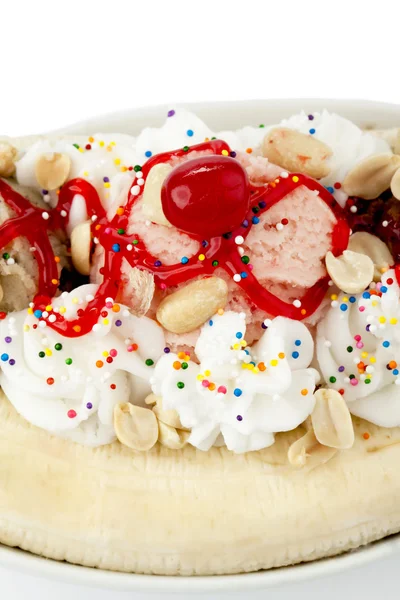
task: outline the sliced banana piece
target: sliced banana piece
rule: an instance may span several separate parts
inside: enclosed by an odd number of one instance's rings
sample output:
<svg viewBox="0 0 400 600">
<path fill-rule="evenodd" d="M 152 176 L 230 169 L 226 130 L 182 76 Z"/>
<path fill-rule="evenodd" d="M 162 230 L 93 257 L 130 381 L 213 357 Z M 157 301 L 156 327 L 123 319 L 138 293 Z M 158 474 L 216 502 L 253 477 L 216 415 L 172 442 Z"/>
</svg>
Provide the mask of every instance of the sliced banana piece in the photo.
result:
<svg viewBox="0 0 400 600">
<path fill-rule="evenodd" d="M 161 163 L 151 168 L 147 176 L 143 194 L 143 198 L 142 211 L 145 217 L 154 223 L 170 227 L 171 225 L 165 216 L 162 208 L 161 195 L 161 191 L 163 183 L 166 178 L 172 170 L 172 166 L 166 163 Z"/>
<path fill-rule="evenodd" d="M 400 156 L 388 152 L 368 157 L 356 165 L 347 175 L 343 183 L 343 190 L 350 196 L 357 196 L 367 200 L 375 199 L 390 188 L 391 181 L 394 174 L 400 167 Z"/>
<path fill-rule="evenodd" d="M 47 153 L 40 156 L 37 160 L 35 166 L 35 173 L 38 184 L 40 185 L 42 189 L 50 191 L 55 190 L 62 186 L 68 178 L 71 166 L 71 160 L 68 154 L 62 153 Z"/>
<path fill-rule="evenodd" d="M 356 232 L 350 236 L 348 247 L 348 250 L 368 256 L 374 264 L 374 281 L 380 281 L 383 273 L 391 266 L 394 264 L 394 260 L 389 249 L 386 244 L 377 237 L 367 232 Z"/>
<path fill-rule="evenodd" d="M 78 224 L 72 231 L 70 236 L 71 246 L 71 256 L 73 264 L 77 271 L 83 275 L 89 275 L 90 271 L 91 236 L 91 225 L 90 221 Z"/>
<path fill-rule="evenodd" d="M 345 250 L 342 255 L 336 257 L 330 252 L 327 253 L 325 259 L 327 270 L 332 280 L 340 290 L 350 294 L 356 294 L 361 292 L 370 284 L 373 279 L 374 273 L 374 264 L 369 256 L 348 250 Z"/>
<path fill-rule="evenodd" d="M 169 331 L 174 333 L 181 334 L 190 332 L 198 328 L 203 324 L 220 309 L 225 307 L 228 299 L 228 287 L 226 283 L 223 279 L 216 277 L 211 277 L 204 279 L 192 282 L 165 298 L 160 304 L 157 311 L 157 319 L 162 326 Z"/>
<path fill-rule="evenodd" d="M 120 442 L 131 449 L 138 451 L 145 451 L 151 449 L 156 443 L 159 435 L 158 430 L 157 418 L 152 410 L 134 405 L 130 403 L 118 403 L 114 409 L 114 425 L 117 437 Z"/>
<path fill-rule="evenodd" d="M 351 416 L 348 407 L 341 394 L 337 390 L 321 388 L 314 393 L 314 397 L 316 401 L 314 409 L 311 415 L 311 420 L 316 439 L 322 444 L 331 448 L 342 449 L 347 449 L 352 447 L 354 442 L 354 430 Z"/>
<path fill-rule="evenodd" d="M 328 160 L 332 154 L 332 150 L 324 143 L 311 135 L 306 135 L 295 130 L 282 127 L 271 129 L 264 139 L 262 149 L 263 155 L 271 162 L 293 172 L 298 172 L 306 174 L 317 179 L 325 177 L 329 174 L 330 168 Z"/>
</svg>

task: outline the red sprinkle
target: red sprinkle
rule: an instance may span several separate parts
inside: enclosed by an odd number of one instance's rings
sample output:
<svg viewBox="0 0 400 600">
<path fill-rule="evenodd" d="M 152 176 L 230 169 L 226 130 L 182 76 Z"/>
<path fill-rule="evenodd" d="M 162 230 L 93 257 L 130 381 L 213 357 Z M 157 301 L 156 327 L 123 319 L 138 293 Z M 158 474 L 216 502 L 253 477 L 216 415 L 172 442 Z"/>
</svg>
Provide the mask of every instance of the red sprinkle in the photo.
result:
<svg viewBox="0 0 400 600">
<path fill-rule="evenodd" d="M 54 383 L 54 378 L 50 377 L 48 378 L 47 379 L 47 384 L 49 385 L 53 385 Z"/>
<path fill-rule="evenodd" d="M 67 416 L 72 419 L 73 417 L 74 419 L 77 415 L 76 411 L 72 409 L 67 412 Z"/>
</svg>

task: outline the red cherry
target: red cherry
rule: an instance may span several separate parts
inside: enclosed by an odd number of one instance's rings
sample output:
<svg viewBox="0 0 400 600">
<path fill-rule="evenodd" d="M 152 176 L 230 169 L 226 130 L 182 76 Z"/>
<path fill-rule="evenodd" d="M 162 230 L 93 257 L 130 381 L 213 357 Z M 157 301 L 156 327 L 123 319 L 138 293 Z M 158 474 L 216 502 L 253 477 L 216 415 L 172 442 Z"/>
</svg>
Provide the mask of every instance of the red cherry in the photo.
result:
<svg viewBox="0 0 400 600">
<path fill-rule="evenodd" d="M 249 209 L 250 199 L 249 184 L 247 174 L 239 162 L 232 158 L 214 155 L 201 157 L 190 160 L 174 168 L 164 182 L 161 195 L 164 214 L 170 223 L 180 230 L 206 238 L 214 237 L 233 230 L 243 222 Z"/>
</svg>

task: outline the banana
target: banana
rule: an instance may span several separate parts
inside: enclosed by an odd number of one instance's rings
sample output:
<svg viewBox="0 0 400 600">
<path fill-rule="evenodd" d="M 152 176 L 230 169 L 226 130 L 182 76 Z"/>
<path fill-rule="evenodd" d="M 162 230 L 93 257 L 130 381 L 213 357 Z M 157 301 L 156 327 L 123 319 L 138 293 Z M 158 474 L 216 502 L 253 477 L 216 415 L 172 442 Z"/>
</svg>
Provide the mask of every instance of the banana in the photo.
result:
<svg viewBox="0 0 400 600">
<path fill-rule="evenodd" d="M 351 449 L 337 452 L 329 462 L 315 466 L 314 461 L 306 461 L 303 468 L 290 466 L 288 448 L 307 431 L 302 426 L 293 432 L 278 435 L 272 448 L 237 456 L 222 448 L 213 448 L 205 454 L 187 445 L 180 450 L 171 450 L 158 444 L 148 452 L 136 453 L 118 443 L 94 449 L 54 437 L 24 421 L 0 391 L 0 543 L 16 546 L 45 557 L 111 570 L 164 575 L 203 575 L 247 572 L 303 562 L 341 553 L 400 530 L 400 428 L 386 430 L 354 418 L 355 442 Z"/>
</svg>

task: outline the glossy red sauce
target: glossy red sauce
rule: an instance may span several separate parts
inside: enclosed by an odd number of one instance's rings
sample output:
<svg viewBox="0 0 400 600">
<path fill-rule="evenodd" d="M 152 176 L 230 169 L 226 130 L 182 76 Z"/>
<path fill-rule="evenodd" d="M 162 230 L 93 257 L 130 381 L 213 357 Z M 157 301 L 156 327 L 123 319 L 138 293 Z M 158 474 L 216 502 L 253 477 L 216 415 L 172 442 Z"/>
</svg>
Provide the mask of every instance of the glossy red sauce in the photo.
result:
<svg viewBox="0 0 400 600">
<path fill-rule="evenodd" d="M 228 165 L 225 180 L 231 188 L 228 194 L 224 192 L 223 185 L 219 184 L 217 198 L 215 187 L 209 185 L 206 199 L 203 195 L 203 212 L 196 215 L 199 220 L 204 212 L 203 223 L 193 226 L 195 206 L 192 201 L 192 212 L 181 216 L 174 207 L 168 216 L 176 222 L 195 239 L 203 243 L 204 260 L 199 260 L 198 255 L 190 258 L 186 264 L 162 265 L 158 259 L 150 254 L 138 236 L 126 233 L 133 204 L 141 197 L 130 192 L 125 206 L 109 221 L 95 189 L 88 181 L 78 178 L 70 181 L 60 188 L 58 206 L 48 211 L 32 206 L 30 202 L 11 188 L 5 181 L 0 180 L 0 192 L 6 203 L 16 212 L 16 217 L 8 220 L 0 228 L 0 247 L 4 248 L 17 236 L 25 236 L 34 248 L 39 270 L 39 291 L 34 300 L 34 310 L 45 310 L 56 293 L 58 285 L 57 265 L 48 237 L 48 231 L 64 230 L 74 196 L 79 193 L 85 200 L 88 216 L 93 217 L 92 232 L 104 249 L 104 265 L 101 271 L 103 280 L 95 296 L 74 320 L 66 320 L 60 313 L 52 313 L 57 317 L 54 322 L 47 321 L 47 325 L 68 337 L 78 337 L 91 331 L 106 303 L 106 298 L 117 298 L 121 278 L 122 260 L 126 259 L 131 266 L 147 270 L 154 274 L 156 284 L 167 287 L 177 285 L 199 276 L 211 276 L 217 268 L 222 268 L 232 276 L 242 275 L 238 284 L 256 306 L 270 315 L 279 315 L 300 320 L 311 314 L 318 308 L 328 289 L 329 276 L 320 280 L 301 297 L 301 306 L 295 306 L 276 297 L 262 286 L 240 256 L 235 238 L 240 235 L 245 239 L 259 217 L 300 185 L 315 190 L 336 216 L 336 222 L 332 234 L 332 252 L 337 256 L 347 248 L 350 230 L 343 212 L 331 194 L 316 181 L 302 174 L 290 174 L 285 178 L 280 177 L 264 186 L 251 186 L 241 177 L 235 160 L 231 179 Z M 198 151 L 210 150 L 221 159 L 222 168 L 230 162 L 222 159 L 234 155 L 227 144 L 219 140 L 215 140 L 187 148 L 156 155 L 147 161 L 142 169 L 144 180 L 154 165 Z M 214 234 L 228 223 L 237 223 L 233 230 L 205 239 L 199 233 L 205 230 L 207 219 L 212 220 L 214 203 L 218 201 L 218 209 L 213 228 Z M 194 159 L 198 168 L 201 162 L 210 163 L 210 156 Z M 190 178 L 191 190 L 196 198 L 196 180 L 194 176 Z M 221 210 L 221 203 L 225 205 L 229 215 L 226 221 Z M 189 162 L 182 165 L 182 173 L 188 175 Z"/>
</svg>

